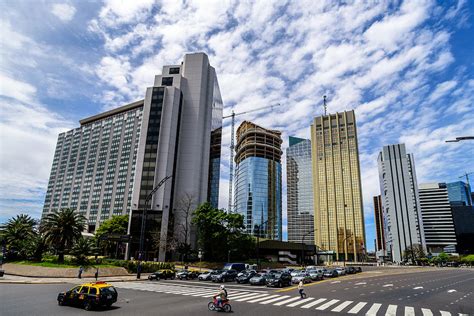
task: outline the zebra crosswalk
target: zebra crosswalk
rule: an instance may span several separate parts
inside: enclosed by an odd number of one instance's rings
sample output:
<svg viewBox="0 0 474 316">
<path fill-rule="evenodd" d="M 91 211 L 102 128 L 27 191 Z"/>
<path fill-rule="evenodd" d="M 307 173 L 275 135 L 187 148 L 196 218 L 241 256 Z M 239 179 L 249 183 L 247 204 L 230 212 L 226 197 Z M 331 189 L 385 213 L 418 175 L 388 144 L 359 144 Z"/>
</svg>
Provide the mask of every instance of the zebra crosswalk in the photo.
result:
<svg viewBox="0 0 474 316">
<path fill-rule="evenodd" d="M 298 296 L 275 294 L 271 292 L 229 288 L 228 291 L 229 299 L 233 302 L 239 302 L 253 304 L 271 305 L 276 307 L 289 308 L 313 309 L 313 310 L 355 315 L 380 316 L 394 316 L 398 315 L 411 316 L 419 315 L 428 316 L 459 316 L 447 311 L 434 311 L 428 308 L 415 308 L 411 306 L 400 306 L 393 304 L 384 304 L 376 302 L 360 302 L 349 300 L 330 298 L 324 298 L 310 297 L 302 299 Z M 216 288 L 212 288 L 201 286 L 194 286 L 173 284 L 142 282 L 121 282 L 113 285 L 117 288 L 145 291 L 150 291 L 159 293 L 172 294 L 209 298 L 217 292 Z"/>
</svg>

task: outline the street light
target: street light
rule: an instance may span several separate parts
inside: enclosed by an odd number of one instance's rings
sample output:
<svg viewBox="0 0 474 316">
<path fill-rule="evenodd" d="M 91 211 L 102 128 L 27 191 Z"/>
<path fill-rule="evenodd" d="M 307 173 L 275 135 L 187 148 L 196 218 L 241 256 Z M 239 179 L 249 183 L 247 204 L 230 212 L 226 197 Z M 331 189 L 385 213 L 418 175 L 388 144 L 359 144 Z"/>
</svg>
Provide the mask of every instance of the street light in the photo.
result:
<svg viewBox="0 0 474 316">
<path fill-rule="evenodd" d="M 172 178 L 172 176 L 166 176 L 166 177 L 162 179 L 154 189 L 148 195 L 145 199 L 145 204 L 143 209 L 140 235 L 139 248 L 139 254 L 138 258 L 139 260 L 137 268 L 137 279 L 140 279 L 141 275 L 141 261 L 143 258 L 144 238 L 145 232 L 147 207 L 149 202 L 152 198 L 154 194 L 168 179 Z"/>
<path fill-rule="evenodd" d="M 457 142 L 465 140 L 474 140 L 474 136 L 462 136 L 461 137 L 457 137 L 454 139 L 444 141 L 446 142 Z"/>
<path fill-rule="evenodd" d="M 343 258 L 343 264 L 345 268 L 346 265 L 346 259 L 347 247 L 346 243 L 347 239 L 352 238 L 350 237 L 354 237 L 353 236 L 352 232 L 350 235 L 346 236 L 346 238 L 344 238 L 343 243 L 345 250 L 345 252 Z"/>
<path fill-rule="evenodd" d="M 259 248 L 259 239 L 260 235 L 261 227 L 268 223 L 270 220 L 274 220 L 275 218 L 276 217 L 272 217 L 266 220 L 266 221 L 261 223 L 261 225 L 258 225 L 257 243 L 257 270 L 261 269 L 260 268 Z"/>
<path fill-rule="evenodd" d="M 301 240 L 302 245 L 301 262 L 302 267 L 304 267 L 304 252 L 305 246 L 304 241 L 306 237 L 307 236 L 314 232 L 315 231 L 317 230 L 315 229 L 313 229 L 305 233 L 302 237 L 302 242 Z"/>
</svg>

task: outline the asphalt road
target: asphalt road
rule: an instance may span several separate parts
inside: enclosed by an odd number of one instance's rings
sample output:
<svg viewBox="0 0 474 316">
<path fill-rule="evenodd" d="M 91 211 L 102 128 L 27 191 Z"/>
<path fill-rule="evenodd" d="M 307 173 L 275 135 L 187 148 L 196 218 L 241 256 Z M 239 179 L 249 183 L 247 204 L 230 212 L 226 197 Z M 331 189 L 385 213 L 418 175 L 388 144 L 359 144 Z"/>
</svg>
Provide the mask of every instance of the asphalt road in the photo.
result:
<svg viewBox="0 0 474 316">
<path fill-rule="evenodd" d="M 421 270 L 417 269 L 397 269 L 392 271 L 380 270 L 373 270 L 356 275 L 326 280 L 308 285 L 304 288 L 308 296 L 305 300 L 299 300 L 297 290 L 293 288 L 275 289 L 227 283 L 234 315 L 356 315 L 390 315 L 394 316 L 467 315 L 474 315 L 474 271 L 458 269 Z M 209 282 L 187 281 L 175 281 L 143 282 L 120 282 L 114 283 L 119 292 L 119 300 L 111 309 L 89 312 L 93 314 L 138 315 L 211 315 L 215 313 L 207 310 L 207 304 L 219 285 Z M 82 315 L 88 313 L 78 308 L 57 305 L 56 298 L 58 292 L 70 289 L 71 284 L 15 285 L 9 284 L 0 284 L 0 315 Z"/>
</svg>

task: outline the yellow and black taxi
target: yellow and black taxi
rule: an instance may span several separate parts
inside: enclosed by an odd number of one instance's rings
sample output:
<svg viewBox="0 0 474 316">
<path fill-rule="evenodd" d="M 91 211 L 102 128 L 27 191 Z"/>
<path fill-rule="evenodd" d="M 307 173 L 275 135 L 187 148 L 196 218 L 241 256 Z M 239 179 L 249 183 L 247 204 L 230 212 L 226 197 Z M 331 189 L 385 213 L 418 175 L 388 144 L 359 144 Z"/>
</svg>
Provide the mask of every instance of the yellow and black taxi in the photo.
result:
<svg viewBox="0 0 474 316">
<path fill-rule="evenodd" d="M 83 307 L 86 310 L 91 310 L 96 307 L 103 306 L 109 307 L 117 301 L 118 294 L 116 290 L 112 285 L 105 282 L 97 282 L 93 283 L 86 283 L 74 287 L 68 291 L 59 293 L 57 298 L 59 306 L 67 305 Z"/>
</svg>

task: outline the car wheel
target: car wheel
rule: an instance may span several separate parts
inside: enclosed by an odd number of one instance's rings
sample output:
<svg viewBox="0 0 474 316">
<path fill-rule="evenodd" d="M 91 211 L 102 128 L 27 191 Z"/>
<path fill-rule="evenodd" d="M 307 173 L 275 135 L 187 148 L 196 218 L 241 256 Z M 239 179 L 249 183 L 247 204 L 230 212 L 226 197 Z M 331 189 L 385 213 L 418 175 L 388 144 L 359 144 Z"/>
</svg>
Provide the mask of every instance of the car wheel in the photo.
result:
<svg viewBox="0 0 474 316">
<path fill-rule="evenodd" d="M 86 301 L 84 304 L 84 310 L 88 311 L 92 310 L 93 306 L 92 305 L 89 301 Z"/>
<path fill-rule="evenodd" d="M 58 298 L 58 305 L 60 306 L 64 306 L 65 304 L 64 297 L 60 297 L 62 298 Z"/>
<path fill-rule="evenodd" d="M 277 286 L 280 288 L 282 288 L 282 283 L 280 282 L 278 282 Z"/>
</svg>

